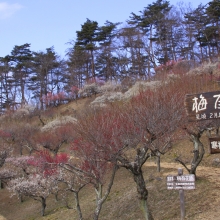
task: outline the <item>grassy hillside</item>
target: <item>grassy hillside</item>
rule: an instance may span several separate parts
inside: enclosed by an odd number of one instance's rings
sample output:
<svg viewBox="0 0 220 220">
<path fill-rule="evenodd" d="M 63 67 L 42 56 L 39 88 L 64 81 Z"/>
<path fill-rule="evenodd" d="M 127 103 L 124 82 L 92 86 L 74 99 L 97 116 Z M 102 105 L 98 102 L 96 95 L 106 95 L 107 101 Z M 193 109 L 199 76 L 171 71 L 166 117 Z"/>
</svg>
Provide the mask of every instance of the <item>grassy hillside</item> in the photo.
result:
<svg viewBox="0 0 220 220">
<path fill-rule="evenodd" d="M 161 157 L 161 172 L 157 172 L 155 158 L 151 157 L 145 164 L 143 170 L 147 188 L 149 192 L 148 202 L 155 220 L 171 220 L 180 219 L 180 207 L 179 192 L 175 190 L 167 190 L 166 181 L 166 176 L 171 174 L 176 176 L 178 167 L 183 167 L 175 161 L 176 155 L 180 155 L 189 166 L 192 159 L 193 144 L 187 139 L 179 141 L 176 141 L 173 145 L 171 150 Z M 202 141 L 205 146 L 205 155 L 197 171 L 196 190 L 185 190 L 186 219 L 195 220 L 203 219 L 208 220 L 218 219 L 220 215 L 219 203 L 220 193 L 220 154 L 209 154 L 209 147 L 208 138 L 205 132 L 202 137 Z M 39 202 L 27 197 L 24 198 L 24 202 L 21 204 L 16 196 L 11 197 L 7 189 L 0 189 L 0 220 L 6 219 L 10 220 L 67 220 L 78 219 L 75 207 L 74 195 L 69 192 L 64 201 L 59 193 L 57 202 L 52 194 L 48 200 L 46 210 L 46 216 L 42 217 L 40 215 L 41 204 Z M 137 196 L 135 183 L 130 172 L 124 168 L 120 168 L 117 172 L 113 187 L 109 196 L 103 206 L 100 217 L 101 220 L 119 219 L 120 220 L 140 220 L 144 219 Z M 82 111 L 92 102 L 97 98 L 93 96 L 87 98 L 83 98 L 76 101 L 53 108 L 48 112 L 41 114 L 41 119 L 46 124 L 63 116 L 75 116 Z M 93 218 L 95 195 L 93 187 L 87 187 L 80 192 L 80 203 L 85 220 Z M 33 115 L 28 123 L 31 123 L 37 126 L 41 125 L 38 115 Z M 218 90 L 218 84 L 215 83 L 215 89 Z M 25 127 L 25 120 L 20 120 Z M 6 126 L 7 121 L 2 121 Z M 68 201 L 69 208 L 65 205 Z M 184 168 L 184 174 L 188 173 Z M 61 150 L 65 151 L 65 147 Z"/>
</svg>

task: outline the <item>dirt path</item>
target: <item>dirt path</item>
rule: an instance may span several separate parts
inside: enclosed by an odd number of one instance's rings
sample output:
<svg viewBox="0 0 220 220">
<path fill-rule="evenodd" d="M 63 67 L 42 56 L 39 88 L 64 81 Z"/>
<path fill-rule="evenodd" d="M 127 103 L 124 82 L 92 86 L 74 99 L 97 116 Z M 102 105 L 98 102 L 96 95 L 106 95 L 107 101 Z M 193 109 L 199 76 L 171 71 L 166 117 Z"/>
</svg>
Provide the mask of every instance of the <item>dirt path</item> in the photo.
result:
<svg viewBox="0 0 220 220">
<path fill-rule="evenodd" d="M 208 179 L 209 181 L 214 182 L 219 186 L 220 186 L 220 168 L 210 167 L 199 166 L 197 169 L 197 174 L 198 176 L 202 176 Z M 162 162 L 161 165 L 161 167 L 168 168 L 176 168 L 176 171 L 170 172 L 168 173 L 172 175 L 172 174 L 177 175 L 177 169 L 179 168 L 183 168 L 184 172 L 184 174 L 188 174 L 187 173 L 184 167 L 183 167 L 177 163 L 172 163 Z M 153 162 L 147 162 L 146 166 L 155 166 L 156 168 L 156 164 Z M 218 219 L 220 220 L 220 218 Z"/>
</svg>

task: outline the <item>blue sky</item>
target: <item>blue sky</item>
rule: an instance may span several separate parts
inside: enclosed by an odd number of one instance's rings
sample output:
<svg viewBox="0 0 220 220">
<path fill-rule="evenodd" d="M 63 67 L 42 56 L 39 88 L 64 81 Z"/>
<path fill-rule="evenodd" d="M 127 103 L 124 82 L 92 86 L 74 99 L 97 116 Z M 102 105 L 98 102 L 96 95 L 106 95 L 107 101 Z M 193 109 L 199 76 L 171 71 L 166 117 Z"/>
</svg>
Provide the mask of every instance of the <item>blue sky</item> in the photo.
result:
<svg viewBox="0 0 220 220">
<path fill-rule="evenodd" d="M 88 18 L 93 21 L 97 21 L 100 26 L 104 24 L 106 20 L 113 22 L 125 22 L 129 17 L 132 12 L 139 14 L 138 12 L 143 10 L 148 5 L 157 0 L 8 0 L 0 1 L 0 57 L 9 55 L 15 45 L 21 45 L 27 43 L 31 43 L 31 50 L 36 51 L 43 51 L 47 48 L 54 46 L 56 52 L 62 57 L 64 57 L 66 49 L 70 47 L 67 43 L 76 38 L 76 31 L 81 30 L 81 26 L 86 20 Z M 205 4 L 212 0 L 193 0 L 191 3 L 193 7 L 197 7 L 200 3 Z M 170 0 L 171 5 L 176 5 L 179 0 Z M 185 3 L 191 2 L 187 0 L 181 1 Z"/>
</svg>

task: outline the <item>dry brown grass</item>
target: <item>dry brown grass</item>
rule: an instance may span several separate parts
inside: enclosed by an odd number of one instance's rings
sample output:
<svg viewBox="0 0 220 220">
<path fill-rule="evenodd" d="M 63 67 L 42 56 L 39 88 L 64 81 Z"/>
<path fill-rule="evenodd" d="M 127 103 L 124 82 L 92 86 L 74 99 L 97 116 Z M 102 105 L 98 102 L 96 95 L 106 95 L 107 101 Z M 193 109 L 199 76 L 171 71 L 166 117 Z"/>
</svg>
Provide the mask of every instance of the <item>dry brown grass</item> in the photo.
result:
<svg viewBox="0 0 220 220">
<path fill-rule="evenodd" d="M 219 211 L 220 189 L 220 169 L 211 167 L 199 167 L 198 172 L 198 179 L 196 182 L 196 190 L 185 191 L 186 219 L 194 220 L 201 219 L 219 219 L 213 216 L 218 216 Z M 156 173 L 156 167 L 153 161 L 148 161 L 144 168 L 145 178 L 147 183 L 147 187 L 149 191 L 149 204 L 152 211 L 153 215 L 156 220 L 171 220 L 180 219 L 180 208 L 178 191 L 166 189 L 166 176 L 169 174 L 177 174 L 177 168 L 180 166 L 176 163 L 162 163 L 162 169 L 160 173 Z M 127 170 L 120 169 L 116 175 L 116 179 L 109 197 L 103 207 L 100 217 L 103 220 L 117 219 L 122 220 L 132 220 L 143 219 L 142 213 L 139 207 L 139 203 L 137 197 L 135 185 L 131 175 Z M 10 199 L 7 191 L 4 189 L 0 191 L 1 195 L 0 212 L 7 220 L 27 220 L 31 219 L 40 220 L 56 220 L 54 219 L 64 220 L 77 219 L 76 209 L 67 209 L 61 201 L 56 202 L 53 196 L 49 198 L 45 217 L 40 217 L 40 203 L 30 199 L 26 198 L 24 202 L 20 203 L 15 197 Z M 85 220 L 92 219 L 92 214 L 95 197 L 94 193 L 91 189 L 87 189 L 81 192 L 81 204 Z M 70 199 L 70 204 L 74 202 Z"/>
</svg>

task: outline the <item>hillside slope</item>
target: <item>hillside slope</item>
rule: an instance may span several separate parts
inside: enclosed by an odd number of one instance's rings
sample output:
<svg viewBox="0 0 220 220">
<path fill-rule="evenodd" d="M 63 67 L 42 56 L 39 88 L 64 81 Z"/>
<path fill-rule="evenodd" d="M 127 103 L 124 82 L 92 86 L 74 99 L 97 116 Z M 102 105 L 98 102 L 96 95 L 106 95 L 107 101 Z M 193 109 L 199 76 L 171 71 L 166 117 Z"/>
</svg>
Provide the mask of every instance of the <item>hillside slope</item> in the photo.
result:
<svg viewBox="0 0 220 220">
<path fill-rule="evenodd" d="M 206 167 L 202 166 L 198 168 L 198 179 L 196 182 L 196 189 L 194 190 L 185 191 L 186 219 L 195 220 L 201 219 L 208 220 L 218 219 L 220 215 L 219 205 L 220 195 L 220 168 Z M 162 172 L 157 174 L 154 162 L 147 162 L 144 170 L 147 183 L 147 187 L 149 191 L 149 203 L 153 214 L 156 220 L 163 220 L 168 219 L 173 220 L 180 219 L 180 204 L 178 191 L 166 189 L 166 176 L 171 174 L 176 175 L 179 165 L 175 163 L 162 163 Z M 126 170 L 120 170 L 117 174 L 115 183 L 109 197 L 102 210 L 100 219 L 106 220 L 113 219 L 126 220 L 143 219 L 136 195 L 136 189 L 131 176 Z M 30 199 L 26 198 L 24 203 L 20 203 L 15 197 L 9 199 L 9 194 L 4 188 L 1 192 L 0 212 L 7 220 L 26 220 L 30 219 L 41 220 L 52 220 L 58 219 L 63 220 L 78 219 L 74 209 L 67 209 L 64 205 L 62 201 L 55 202 L 55 198 L 50 198 L 45 217 L 40 217 L 39 213 L 40 207 L 40 203 Z M 87 191 L 80 194 L 84 198 L 82 204 L 85 215 L 85 219 L 92 219 L 92 216 L 87 214 L 92 210 L 92 202 L 95 194 L 91 191 Z"/>
<path fill-rule="evenodd" d="M 177 175 L 177 168 L 182 166 L 175 161 L 175 155 L 181 155 L 189 166 L 191 161 L 193 148 L 192 143 L 186 139 L 175 143 L 170 151 L 161 157 L 161 171 L 159 174 L 156 170 L 155 158 L 148 159 L 143 170 L 147 188 L 149 192 L 149 197 L 148 202 L 155 220 L 173 220 L 180 219 L 180 204 L 178 191 L 172 190 L 167 190 L 166 181 L 166 176 L 172 174 Z M 219 219 L 220 213 L 219 205 L 220 197 L 220 154 L 209 155 L 209 145 L 207 136 L 203 133 L 202 141 L 205 146 L 205 154 L 202 162 L 197 170 L 197 174 L 198 178 L 196 182 L 196 190 L 185 190 L 186 219 L 195 220 L 202 219 L 206 220 Z M 40 217 L 40 209 L 41 205 L 39 202 L 29 198 L 25 198 L 22 204 L 15 196 L 11 198 L 9 192 L 5 189 L 0 189 L 0 219 L 15 220 L 53 220 L 57 219 L 61 220 L 78 219 L 73 194 L 69 193 L 67 197 L 68 204 L 72 209 L 66 208 L 66 201 L 62 200 L 59 194 L 57 202 L 52 194 L 49 198 L 46 209 L 46 217 Z M 115 219 L 122 220 L 140 220 L 144 219 L 142 214 L 137 196 L 136 189 L 132 175 L 126 169 L 122 168 L 116 174 L 116 178 L 111 192 L 107 200 L 104 204 L 101 212 L 100 219 L 105 220 Z M 50 117 L 44 118 L 45 122 L 56 119 L 62 116 L 75 116 L 82 111 L 84 111 L 89 104 L 97 98 L 93 96 L 87 98 L 83 98 L 73 102 L 53 108 L 50 113 Z M 95 195 L 93 187 L 88 187 L 80 192 L 82 210 L 85 220 L 89 220 L 93 218 Z M 188 174 L 184 168 L 184 174 Z M 217 90 L 219 85 L 215 85 Z"/>
</svg>

